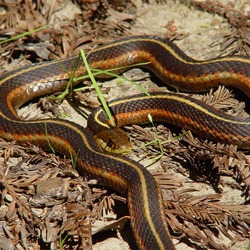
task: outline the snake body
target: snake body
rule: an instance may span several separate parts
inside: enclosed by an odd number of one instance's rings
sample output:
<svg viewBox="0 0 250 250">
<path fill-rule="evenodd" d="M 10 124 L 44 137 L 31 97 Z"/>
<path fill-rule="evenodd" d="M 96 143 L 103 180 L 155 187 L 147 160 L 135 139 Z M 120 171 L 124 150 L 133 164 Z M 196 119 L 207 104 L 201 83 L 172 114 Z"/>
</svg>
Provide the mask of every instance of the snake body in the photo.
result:
<svg viewBox="0 0 250 250">
<path fill-rule="evenodd" d="M 21 143 L 31 143 L 48 149 L 49 145 L 59 152 L 77 158 L 77 170 L 83 175 L 96 179 L 102 184 L 110 186 L 128 198 L 128 203 L 132 227 L 139 249 L 175 249 L 170 237 L 165 217 L 163 201 L 159 186 L 149 172 L 141 165 L 124 157 L 103 153 L 96 144 L 90 131 L 72 122 L 58 119 L 49 119 L 29 121 L 20 120 L 16 112 L 17 108 L 33 98 L 52 93 L 65 88 L 72 73 L 77 77 L 86 74 L 86 70 L 79 57 L 72 57 L 58 62 L 54 61 L 31 65 L 8 73 L 2 76 L 0 82 L 0 137 L 9 140 L 15 140 Z M 189 91 L 198 91 L 205 90 L 220 84 L 231 85 L 239 88 L 250 97 L 250 58 L 237 57 L 220 58 L 201 62 L 188 57 L 172 43 L 161 38 L 148 36 L 140 36 L 122 39 L 95 49 L 88 54 L 88 62 L 91 68 L 103 69 L 118 68 L 124 66 L 131 66 L 136 63 L 143 62 L 150 62 L 144 66 L 165 82 L 177 88 Z M 155 113 L 155 119 L 162 120 L 164 115 L 170 121 L 176 122 L 177 117 L 181 126 L 192 120 L 195 132 L 202 133 L 208 128 L 211 121 L 215 124 L 216 129 L 212 129 L 214 133 L 211 138 L 235 144 L 249 149 L 250 131 L 249 118 L 234 118 L 216 113 L 216 111 L 197 101 L 175 94 L 153 93 L 152 97 L 133 96 L 129 99 L 119 100 L 110 104 L 121 126 L 126 122 L 119 118 L 119 114 L 131 114 L 135 117 L 137 113 L 143 113 L 142 118 L 150 110 Z M 161 100 L 172 107 L 166 112 L 164 105 L 160 107 Z M 129 106 L 122 111 L 122 107 L 126 102 Z M 99 116 L 94 116 L 94 120 L 100 123 Z M 144 108 L 137 105 L 135 101 L 144 104 Z M 145 101 L 150 101 L 150 106 L 145 106 Z M 131 123 L 135 118 L 127 118 Z M 190 118 L 186 114 L 184 110 L 188 111 Z M 206 115 L 206 122 L 202 120 Z M 153 104 L 157 98 L 162 99 L 157 101 Z M 174 107 L 178 108 L 176 113 Z"/>
<path fill-rule="evenodd" d="M 118 99 L 109 103 L 109 107 L 114 117 L 116 127 L 114 131 L 107 116 L 102 107 L 100 107 L 90 114 L 88 121 L 88 126 L 94 134 L 105 142 L 104 147 L 108 151 L 116 153 L 122 153 L 126 154 L 130 149 L 129 140 L 125 140 L 127 137 L 123 139 L 123 131 L 116 129 L 127 125 L 149 123 L 148 113 L 150 114 L 154 122 L 165 122 L 173 124 L 186 130 L 190 130 L 204 138 L 208 138 L 219 142 L 236 145 L 241 148 L 250 149 L 250 117 L 240 117 L 228 115 L 193 98 L 174 93 L 164 92 L 150 92 L 150 96 L 145 96 L 145 94 L 141 94 Z M 122 142 L 116 143 L 122 136 Z M 110 144 L 108 150 L 106 144 Z M 105 131 L 107 134 L 107 138 L 105 138 Z"/>
</svg>

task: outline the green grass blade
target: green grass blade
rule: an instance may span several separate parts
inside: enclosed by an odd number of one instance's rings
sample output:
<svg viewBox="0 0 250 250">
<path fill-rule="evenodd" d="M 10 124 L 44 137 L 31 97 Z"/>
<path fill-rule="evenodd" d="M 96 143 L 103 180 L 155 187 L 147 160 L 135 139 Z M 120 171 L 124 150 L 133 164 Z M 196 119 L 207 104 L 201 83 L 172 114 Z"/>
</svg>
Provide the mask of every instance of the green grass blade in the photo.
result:
<svg viewBox="0 0 250 250">
<path fill-rule="evenodd" d="M 45 25 L 45 26 L 40 27 L 36 29 L 26 32 L 23 33 L 7 39 L 2 41 L 0 41 L 0 45 L 6 43 L 10 41 L 16 40 L 20 38 L 24 37 L 28 35 L 30 35 L 39 31 L 43 29 L 49 25 Z"/>
<path fill-rule="evenodd" d="M 129 82 L 134 85 L 145 94 L 145 95 L 150 96 L 150 95 L 145 88 L 131 80 L 128 79 L 124 77 L 114 73 L 111 71 L 118 71 L 128 69 L 128 66 L 123 66 L 125 67 L 120 67 L 114 68 L 107 70 L 91 69 L 91 72 L 93 76 L 104 75 L 102 74 L 108 75 L 114 78 L 116 78 Z M 147 62 L 145 63 L 141 63 L 130 65 L 129 68 L 134 67 L 141 67 L 141 66 L 149 64 L 151 62 Z M 89 75 L 85 75 L 87 76 L 82 76 L 74 79 L 74 81 L 81 81 L 86 79 L 89 78 Z"/>
<path fill-rule="evenodd" d="M 112 126 L 115 126 L 115 124 L 113 120 L 112 115 L 108 106 L 101 91 L 101 90 L 98 85 L 95 79 L 87 61 L 87 59 L 83 50 L 80 50 L 80 54 L 83 60 L 84 65 L 88 74 L 88 76 L 90 79 L 97 93 L 104 110 L 106 113 L 108 117 L 111 122 Z"/>
</svg>

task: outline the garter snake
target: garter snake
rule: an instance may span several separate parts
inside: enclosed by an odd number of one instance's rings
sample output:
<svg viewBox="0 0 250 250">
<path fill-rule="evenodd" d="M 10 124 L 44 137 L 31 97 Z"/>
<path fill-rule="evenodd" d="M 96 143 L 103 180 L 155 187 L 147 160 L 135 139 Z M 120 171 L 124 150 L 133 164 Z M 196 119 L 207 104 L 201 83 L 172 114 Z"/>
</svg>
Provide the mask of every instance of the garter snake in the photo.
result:
<svg viewBox="0 0 250 250">
<path fill-rule="evenodd" d="M 77 159 L 77 170 L 82 174 L 90 178 L 96 178 L 102 184 L 110 186 L 128 198 L 128 203 L 133 231 L 139 248 L 144 249 L 175 249 L 169 235 L 160 188 L 149 172 L 141 165 L 125 157 L 103 153 L 95 142 L 93 136 L 88 130 L 75 123 L 58 119 L 50 119 L 27 121 L 21 120 L 15 111 L 22 105 L 33 98 L 48 94 L 65 88 L 72 72 L 76 77 L 87 73 L 81 60 L 76 56 L 71 58 L 32 65 L 12 71 L 2 76 L 0 82 L 0 137 L 9 140 L 15 140 L 21 143 L 30 143 L 48 148 L 48 144 L 62 154 L 71 155 Z M 188 91 L 202 91 L 221 84 L 236 86 L 250 96 L 250 62 L 248 58 L 236 57 L 220 58 L 201 62 L 193 59 L 184 54 L 180 49 L 170 42 L 157 37 L 145 36 L 139 36 L 122 39 L 95 49 L 88 55 L 88 63 L 93 68 L 103 69 L 118 68 L 122 66 L 131 66 L 136 63 L 143 62 L 150 62 L 146 67 L 162 80 L 176 88 Z M 209 119 L 201 126 L 206 129 L 205 123 L 209 124 L 210 120 L 217 123 L 214 139 L 222 134 L 226 136 L 230 134 L 228 143 L 234 143 L 247 148 L 249 147 L 249 119 L 234 119 L 230 117 L 221 115 L 219 119 L 212 120 L 219 116 L 215 111 L 202 104 L 191 99 L 175 95 L 166 94 L 164 99 L 164 94 L 153 94 L 151 100 L 159 98 L 166 100 L 173 106 L 179 105 L 179 110 L 185 107 L 195 113 L 190 119 L 183 113 L 174 112 L 170 110 L 164 113 L 170 120 L 175 116 L 184 121 L 181 125 L 190 121 L 194 123 L 193 127 L 198 131 L 205 113 Z M 118 101 L 124 103 L 132 103 L 132 101 L 143 101 L 143 97 L 135 96 L 128 99 Z M 163 108 L 161 107 L 157 112 L 162 116 Z M 124 113 L 133 112 L 126 108 Z M 231 129 L 220 130 L 225 126 Z M 238 132 L 238 127 L 242 128 L 242 132 Z M 117 114 L 122 113 L 117 108 Z M 237 127 L 236 132 L 231 128 Z M 141 110 L 137 107 L 136 113 Z"/>
<path fill-rule="evenodd" d="M 250 117 L 240 117 L 228 115 L 210 106 L 206 105 L 202 102 L 190 97 L 174 93 L 164 92 L 150 92 L 150 96 L 146 96 L 142 94 L 120 98 L 109 103 L 109 107 L 114 117 L 116 127 L 112 128 L 111 124 L 102 107 L 100 107 L 90 114 L 88 121 L 88 126 L 96 136 L 98 141 L 103 142 L 103 148 L 107 151 L 114 153 L 126 154 L 131 151 L 131 146 L 128 137 L 123 135 L 124 131 L 118 128 L 128 125 L 149 123 L 148 114 L 150 114 L 154 122 L 164 122 L 171 123 L 187 130 L 190 130 L 204 138 L 208 138 L 219 142 L 236 145 L 241 148 L 250 149 Z"/>
</svg>

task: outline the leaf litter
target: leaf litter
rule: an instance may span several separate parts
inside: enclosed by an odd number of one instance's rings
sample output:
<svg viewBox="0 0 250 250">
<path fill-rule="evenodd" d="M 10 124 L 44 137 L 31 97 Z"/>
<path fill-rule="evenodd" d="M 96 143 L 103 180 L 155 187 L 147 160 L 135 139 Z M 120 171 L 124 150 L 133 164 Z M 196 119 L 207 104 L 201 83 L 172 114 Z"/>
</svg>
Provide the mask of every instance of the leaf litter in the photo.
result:
<svg viewBox="0 0 250 250">
<path fill-rule="evenodd" d="M 0 140 L 0 164 L 1 178 L 0 235 L 1 249 L 42 249 L 46 248 L 57 249 L 91 249 L 93 244 L 98 241 L 101 232 L 122 229 L 128 220 L 126 209 L 126 199 L 108 189 L 96 186 L 96 180 L 86 180 L 73 169 L 70 160 L 53 154 L 49 154 L 34 146 L 22 146 Z M 129 133 L 135 148 L 134 156 L 136 159 L 155 158 L 160 152 L 159 143 L 142 146 L 157 137 L 160 141 L 169 141 L 163 148 L 163 155 L 158 161 L 161 170 L 148 167 L 162 187 L 165 204 L 165 210 L 172 237 L 176 239 L 175 243 L 180 242 L 192 248 L 217 249 L 230 249 L 241 240 L 249 238 L 250 212 L 249 206 L 250 166 L 249 151 L 242 151 L 231 145 L 225 145 L 200 139 L 190 132 L 186 133 L 178 140 L 174 139 L 183 130 L 156 124 L 156 129 L 134 125 L 125 128 Z M 118 36 L 135 34 L 132 28 L 135 21 L 141 14 L 137 9 L 141 2 L 103 1 L 80 1 L 76 4 L 62 0 L 62 7 L 56 0 L 49 4 L 44 1 L 12 1 L 0 2 L 1 11 L 0 18 L 1 31 L 0 36 L 1 40 L 48 24 L 42 31 L 0 46 L 0 64 L 6 71 L 9 63 L 14 67 L 33 62 L 38 62 L 43 60 L 65 58 L 78 52 L 80 47 L 88 50 L 101 43 L 105 43 Z M 249 16 L 232 1 L 227 4 L 217 1 L 213 4 L 209 1 L 190 1 L 191 8 L 198 8 L 225 18 L 231 26 L 231 31 L 224 39 L 221 45 L 221 54 L 249 54 Z M 221 87 L 204 95 L 191 95 L 229 114 L 247 116 L 247 101 L 238 101 L 228 89 Z M 172 40 L 184 40 L 190 34 L 179 31 L 174 21 L 168 23 L 165 36 Z M 53 26 L 55 13 L 67 8 L 74 10 L 72 15 Z M 233 203 L 224 199 L 224 195 L 232 190 L 237 190 L 241 198 Z M 43 100 L 43 105 L 51 112 L 50 116 L 57 114 L 58 104 L 48 104 Z M 84 92 L 75 98 L 89 100 Z M 208 186 L 212 187 L 205 193 L 199 193 L 200 189 L 206 190 Z M 107 90 L 107 95 L 112 92 L 112 88 L 104 86 Z M 91 225 L 98 225 L 98 221 L 106 222 L 96 228 Z M 122 214 L 119 218 L 116 214 Z"/>
</svg>

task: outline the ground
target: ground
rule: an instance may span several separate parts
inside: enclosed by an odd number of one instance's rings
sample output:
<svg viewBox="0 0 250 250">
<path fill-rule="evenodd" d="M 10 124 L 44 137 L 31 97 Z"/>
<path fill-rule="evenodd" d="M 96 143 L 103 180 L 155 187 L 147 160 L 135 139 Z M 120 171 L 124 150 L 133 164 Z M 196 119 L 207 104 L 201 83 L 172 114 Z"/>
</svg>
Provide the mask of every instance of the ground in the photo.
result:
<svg viewBox="0 0 250 250">
<path fill-rule="evenodd" d="M 34 62 L 63 58 L 77 53 L 80 47 L 86 50 L 93 48 L 96 44 L 105 43 L 120 36 L 137 35 L 156 35 L 170 39 L 188 55 L 199 60 L 209 59 L 224 55 L 237 54 L 249 56 L 249 20 L 250 4 L 248 0 L 210 2 L 206 1 L 164 1 L 160 3 L 139 1 L 128 2 L 120 6 L 116 0 L 113 4 L 106 1 L 75 1 L 56 1 L 20 2 L 19 6 L 13 1 L 2 8 L 1 23 L 2 37 L 4 38 L 48 24 L 43 32 L 1 45 L 0 63 L 3 72 Z M 46 153 L 39 148 L 18 146 L 13 142 L 1 141 L 1 156 L 0 160 L 1 172 L 0 245 L 1 249 L 88 249 L 135 249 L 135 243 L 130 229 L 126 200 L 114 191 L 96 185 L 96 180 L 85 180 L 72 167 L 71 161 L 60 156 Z M 204 140 L 188 133 L 177 140 L 172 138 L 183 133 L 180 129 L 157 123 L 155 128 L 149 125 L 148 127 L 129 126 L 124 129 L 129 132 L 133 147 L 133 153 L 128 156 L 146 166 L 161 185 L 165 202 L 166 214 L 171 230 L 171 234 L 177 250 L 186 249 L 245 249 L 249 248 L 249 175 L 250 156 L 249 151 Z M 86 110 L 84 105 L 89 107 L 98 106 L 97 95 L 92 91 L 86 89 L 59 103 L 52 103 L 45 99 L 30 103 L 18 111 L 19 116 L 26 119 L 52 117 L 67 119 L 86 125 Z M 191 95 L 232 115 L 249 116 L 249 99 L 239 91 L 220 87 L 207 93 Z M 133 93 L 140 93 L 139 89 L 128 81 L 118 79 L 112 79 L 100 85 L 107 101 Z M 167 90 L 168 86 L 157 86 L 158 81 L 152 74 L 136 68 L 124 73 L 124 77 L 137 82 L 148 90 Z M 154 143 L 145 148 L 144 144 L 157 138 L 160 142 L 168 140 L 164 147 L 162 157 L 159 144 Z M 71 100 L 81 101 L 80 113 Z M 120 231 L 116 228 L 122 228 L 125 223 L 125 228 Z M 159 160 L 155 162 L 154 158 L 159 156 Z M 94 239 L 91 243 L 91 233 Z"/>
</svg>

